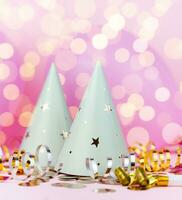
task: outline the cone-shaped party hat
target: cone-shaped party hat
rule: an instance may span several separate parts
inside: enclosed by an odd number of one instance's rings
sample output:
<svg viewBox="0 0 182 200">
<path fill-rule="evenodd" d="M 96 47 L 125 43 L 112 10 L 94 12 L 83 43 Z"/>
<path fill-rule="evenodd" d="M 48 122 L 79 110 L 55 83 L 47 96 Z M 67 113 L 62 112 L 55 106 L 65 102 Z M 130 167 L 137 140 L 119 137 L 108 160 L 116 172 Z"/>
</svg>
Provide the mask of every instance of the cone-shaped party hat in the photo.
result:
<svg viewBox="0 0 182 200">
<path fill-rule="evenodd" d="M 40 145 L 46 145 L 50 148 L 52 155 L 53 166 L 56 162 L 61 149 L 65 140 L 69 134 L 69 130 L 71 125 L 71 120 L 70 115 L 68 111 L 64 96 L 63 90 L 61 86 L 59 78 L 57 72 L 56 67 L 53 63 L 47 77 L 37 103 L 35 107 L 29 127 L 27 129 L 20 148 L 25 150 L 30 153 L 35 154 L 36 148 Z"/>
<path fill-rule="evenodd" d="M 73 123 L 70 131 L 71 133 L 69 138 L 65 142 L 61 152 L 59 156 L 57 166 L 56 164 L 57 169 L 61 163 L 63 166 L 61 172 L 69 174 L 86 176 L 90 175 L 90 174 L 86 167 L 86 158 L 94 158 L 98 166 L 99 174 L 103 175 L 107 167 L 107 158 L 110 157 L 113 159 L 113 167 L 116 167 L 122 163 L 120 158 L 121 154 L 127 154 L 127 148 L 124 139 L 123 135 L 121 133 L 120 127 L 115 111 L 112 101 L 102 69 L 102 66 L 97 62 L 94 73 L 81 103 L 79 111 Z"/>
</svg>

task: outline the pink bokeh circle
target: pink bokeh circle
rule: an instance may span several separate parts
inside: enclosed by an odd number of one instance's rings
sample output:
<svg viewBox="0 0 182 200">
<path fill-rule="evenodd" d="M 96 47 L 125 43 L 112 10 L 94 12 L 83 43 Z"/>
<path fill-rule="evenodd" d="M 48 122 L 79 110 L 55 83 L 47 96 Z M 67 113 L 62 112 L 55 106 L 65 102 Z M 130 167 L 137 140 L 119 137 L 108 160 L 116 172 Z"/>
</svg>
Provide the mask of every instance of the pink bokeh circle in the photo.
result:
<svg viewBox="0 0 182 200">
<path fill-rule="evenodd" d="M 140 143 L 144 145 L 146 145 L 149 141 L 149 136 L 148 132 L 145 128 L 141 127 L 135 127 L 131 129 L 130 130 L 128 133 L 127 137 L 127 141 L 130 146 L 132 146 L 138 143 Z"/>
<path fill-rule="evenodd" d="M 122 82 L 122 84 L 124 87 L 126 91 L 126 93 L 130 94 L 133 93 L 140 93 L 142 91 L 143 87 L 143 82 L 141 78 L 141 77 L 136 74 L 130 74 L 126 76 L 125 76 Z"/>
<path fill-rule="evenodd" d="M 182 141 L 182 128 L 180 124 L 173 122 L 171 122 L 166 125 L 165 126 L 162 131 L 162 135 L 164 140 L 165 140 L 166 143 L 171 144 L 177 144 Z"/>
<path fill-rule="evenodd" d="M 77 62 L 77 58 L 71 51 L 67 50 L 62 50 L 58 51 L 55 57 L 55 62 L 57 66 L 57 67 L 64 71 L 68 71 L 75 67 L 75 66 Z"/>
</svg>

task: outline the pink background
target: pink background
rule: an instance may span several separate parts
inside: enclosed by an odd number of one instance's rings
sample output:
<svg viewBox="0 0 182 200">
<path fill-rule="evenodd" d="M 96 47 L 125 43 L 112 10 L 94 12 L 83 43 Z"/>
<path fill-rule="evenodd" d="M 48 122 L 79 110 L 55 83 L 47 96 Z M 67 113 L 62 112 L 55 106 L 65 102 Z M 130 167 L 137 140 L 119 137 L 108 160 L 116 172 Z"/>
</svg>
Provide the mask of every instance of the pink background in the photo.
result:
<svg viewBox="0 0 182 200">
<path fill-rule="evenodd" d="M 122 127 L 128 144 L 132 145 L 137 139 L 144 144 L 151 140 L 159 146 L 177 144 L 181 142 L 182 138 L 181 118 L 182 112 L 182 47 L 181 10 L 182 2 L 178 0 L 139 0 L 126 1 L 122 0 L 86 0 L 35 0 L 31 1 L 21 0 L 11 0 L 0 3 L 0 110 L 0 144 L 5 144 L 14 149 L 19 145 L 30 118 L 51 62 L 55 62 L 57 66 L 69 108 L 73 118 L 77 112 L 79 104 L 93 70 L 95 62 L 99 59 L 103 63 L 105 72 Z"/>
</svg>

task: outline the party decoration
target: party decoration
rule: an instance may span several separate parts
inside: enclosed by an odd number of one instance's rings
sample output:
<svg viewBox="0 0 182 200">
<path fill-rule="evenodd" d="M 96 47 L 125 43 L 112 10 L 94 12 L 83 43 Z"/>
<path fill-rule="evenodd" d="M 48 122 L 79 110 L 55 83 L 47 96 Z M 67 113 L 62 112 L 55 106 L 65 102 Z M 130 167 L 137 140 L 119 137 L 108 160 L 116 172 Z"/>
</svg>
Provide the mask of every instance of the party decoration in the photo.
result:
<svg viewBox="0 0 182 200">
<path fill-rule="evenodd" d="M 20 149 L 23 149 L 30 153 L 35 154 L 36 149 L 40 145 L 45 145 L 49 147 L 52 153 L 52 164 L 54 165 L 56 161 L 65 140 L 69 133 L 69 129 L 71 124 L 71 119 L 65 102 L 64 95 L 62 88 L 61 88 L 55 65 L 52 64 L 47 78 L 44 85 L 38 101 L 34 111 L 30 125 L 27 129 L 23 140 Z"/>
<path fill-rule="evenodd" d="M 115 169 L 115 174 L 119 182 L 124 186 L 128 186 L 128 189 L 133 190 L 146 190 L 156 186 L 163 187 L 165 186 L 180 187 L 182 186 L 182 179 L 181 175 L 176 175 L 168 173 L 164 174 L 158 174 L 146 173 L 146 171 L 142 168 L 141 167 L 137 167 L 135 171 L 129 172 L 126 171 L 120 167 L 119 167 Z"/>
<path fill-rule="evenodd" d="M 0 159 L 0 170 L 1 174 L 0 178 L 0 182 L 4 183 L 4 182 L 8 183 L 12 180 L 20 181 L 17 185 L 29 187 L 37 186 L 43 183 L 49 182 L 52 178 L 57 177 L 60 182 L 54 183 L 51 186 L 58 187 L 63 187 L 73 189 L 80 189 L 86 187 L 86 184 L 99 183 L 106 185 L 117 185 L 121 184 L 131 190 L 146 190 L 155 187 L 173 186 L 182 187 L 181 174 L 182 170 L 181 157 L 181 152 L 180 147 L 176 149 L 176 154 L 175 165 L 167 165 L 164 169 L 165 153 L 168 149 L 156 150 L 154 143 L 150 142 L 146 147 L 140 144 L 129 148 L 130 153 L 126 156 L 122 156 L 120 167 L 113 169 L 113 158 L 107 158 L 107 164 L 104 175 L 100 175 L 98 169 L 99 167 L 93 158 L 86 158 L 86 167 L 90 175 L 91 176 L 68 175 L 70 174 L 61 173 L 60 170 L 56 170 L 51 167 L 52 155 L 48 146 L 42 145 L 37 147 L 35 155 L 28 153 L 29 152 L 15 150 L 11 155 L 7 146 L 0 147 L 2 151 Z M 46 150 L 47 154 L 47 166 L 42 168 L 39 162 L 41 155 L 42 148 Z M 166 158 L 167 162 L 172 153 L 168 150 Z M 105 188 L 102 192 L 109 192 L 110 188 Z M 150 170 L 145 166 L 152 166 Z M 68 183 L 68 181 L 73 182 L 75 183 Z M 155 165 L 153 169 L 153 161 Z M 151 147 L 151 150 L 148 148 Z"/>
<path fill-rule="evenodd" d="M 99 167 L 99 174 L 103 175 L 105 171 L 104 171 L 107 165 L 107 158 L 110 157 L 113 159 L 113 166 L 118 166 L 120 163 L 120 158 L 121 154 L 127 154 L 127 148 L 124 140 L 123 133 L 122 134 L 120 128 L 112 101 L 106 81 L 103 72 L 101 64 L 98 62 L 95 67 L 94 73 L 80 105 L 80 109 L 72 126 L 70 132 L 71 132 L 70 137 L 66 140 L 62 150 L 59 156 L 58 163 L 58 169 L 61 162 L 63 165 L 61 172 L 69 174 L 77 175 L 81 175 L 88 176 L 89 172 L 86 167 L 85 163 L 87 158 L 94 158 L 94 159 Z"/>
<path fill-rule="evenodd" d="M 58 68 L 59 76 L 63 85 L 70 111 L 74 119 L 81 99 L 90 78 L 93 64 L 99 59 L 104 63 L 105 69 L 114 103 L 117 109 L 120 123 L 128 145 L 133 145 L 137 140 L 144 144 L 150 140 L 155 141 L 157 147 L 181 143 L 181 124 L 182 98 L 182 67 L 181 35 L 180 24 L 181 11 L 182 2 L 169 0 L 149 0 L 140 3 L 136 0 L 128 1 L 113 0 L 109 1 L 102 0 L 98 1 L 71 0 L 67 1 L 51 0 L 20 1 L 16 0 L 8 1 L 3 0 L 0 6 L 0 80 L 1 98 L 0 117 L 0 144 L 6 145 L 13 150 L 19 146 L 39 95 L 43 83 L 51 62 L 55 62 Z"/>
</svg>

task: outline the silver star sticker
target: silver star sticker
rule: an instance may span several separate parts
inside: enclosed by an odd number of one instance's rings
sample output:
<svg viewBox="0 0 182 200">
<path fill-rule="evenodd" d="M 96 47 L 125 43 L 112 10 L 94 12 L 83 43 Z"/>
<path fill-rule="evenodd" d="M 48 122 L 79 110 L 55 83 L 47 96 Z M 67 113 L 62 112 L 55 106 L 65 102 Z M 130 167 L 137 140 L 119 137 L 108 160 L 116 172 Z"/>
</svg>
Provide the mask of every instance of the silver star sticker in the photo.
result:
<svg viewBox="0 0 182 200">
<path fill-rule="evenodd" d="M 61 137 L 62 135 L 63 139 L 67 139 L 69 137 L 70 133 L 70 132 L 62 130 L 64 131 L 61 132 Z"/>
<path fill-rule="evenodd" d="M 46 110 L 49 108 L 49 104 L 48 103 L 44 103 L 46 104 L 41 105 L 41 110 L 45 111 Z"/>
<path fill-rule="evenodd" d="M 112 111 L 112 106 L 110 105 L 105 104 L 105 106 L 104 111 L 108 112 Z"/>
</svg>

